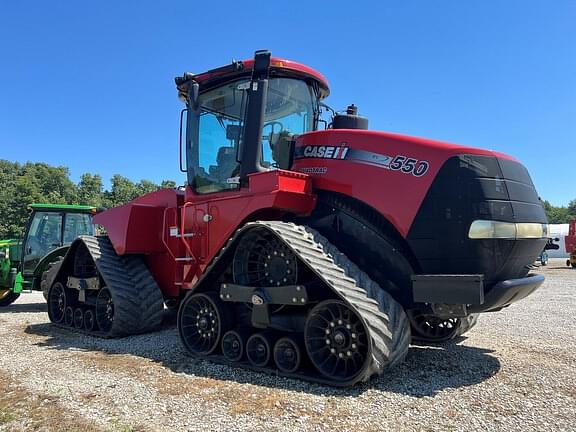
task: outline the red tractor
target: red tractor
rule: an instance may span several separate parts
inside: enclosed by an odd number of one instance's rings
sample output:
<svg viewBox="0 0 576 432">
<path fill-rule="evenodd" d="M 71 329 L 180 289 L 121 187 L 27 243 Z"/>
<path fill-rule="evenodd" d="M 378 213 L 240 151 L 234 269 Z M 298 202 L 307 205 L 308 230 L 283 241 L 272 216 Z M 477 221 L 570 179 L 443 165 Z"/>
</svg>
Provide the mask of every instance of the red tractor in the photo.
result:
<svg viewBox="0 0 576 432">
<path fill-rule="evenodd" d="M 576 268 L 576 219 L 570 221 L 569 226 L 569 232 L 565 239 L 565 244 L 566 250 L 569 254 L 569 257 L 566 262 L 567 265 Z"/>
<path fill-rule="evenodd" d="M 412 340 L 435 343 L 457 337 L 471 328 L 480 312 L 497 311 L 529 295 L 543 283 L 542 275 L 527 274 L 530 266 L 547 242 L 547 217 L 527 171 L 515 158 L 494 152 L 366 129 L 368 122 L 352 105 L 345 113 L 334 113 L 329 125 L 320 118 L 329 92 L 327 81 L 320 73 L 302 64 L 271 57 L 269 51 L 257 51 L 253 60 L 238 62 L 197 75 L 187 74 L 175 80 L 180 97 L 186 105 L 180 119 L 185 141 L 181 167 L 187 174 L 186 190 L 161 190 L 97 215 L 94 220 L 106 228 L 108 237 L 82 237 L 73 243 L 61 265 L 49 272 L 49 314 L 51 321 L 103 337 L 117 337 L 154 330 L 160 323 L 164 305 L 178 309 L 178 330 L 185 348 L 196 357 L 346 387 L 379 374 L 404 359 Z"/>
</svg>

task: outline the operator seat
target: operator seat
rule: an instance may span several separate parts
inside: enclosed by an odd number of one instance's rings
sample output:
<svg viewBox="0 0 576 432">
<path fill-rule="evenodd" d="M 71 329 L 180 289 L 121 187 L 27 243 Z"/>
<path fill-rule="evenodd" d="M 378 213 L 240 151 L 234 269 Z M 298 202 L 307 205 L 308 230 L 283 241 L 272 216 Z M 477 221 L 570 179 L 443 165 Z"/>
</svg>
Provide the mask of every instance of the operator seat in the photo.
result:
<svg viewBox="0 0 576 432">
<path fill-rule="evenodd" d="M 209 169 L 211 176 L 216 178 L 220 183 L 226 183 L 228 178 L 232 177 L 233 172 L 237 166 L 236 155 L 236 148 L 229 146 L 225 146 L 218 149 L 217 158 L 217 166 L 211 165 Z"/>
<path fill-rule="evenodd" d="M 290 143 L 295 139 L 295 135 L 285 130 L 285 131 L 270 134 L 270 145 L 272 152 L 272 156 L 274 160 L 277 164 L 278 168 L 288 170 L 291 168 L 290 163 L 291 156 L 290 153 L 292 148 Z"/>
</svg>

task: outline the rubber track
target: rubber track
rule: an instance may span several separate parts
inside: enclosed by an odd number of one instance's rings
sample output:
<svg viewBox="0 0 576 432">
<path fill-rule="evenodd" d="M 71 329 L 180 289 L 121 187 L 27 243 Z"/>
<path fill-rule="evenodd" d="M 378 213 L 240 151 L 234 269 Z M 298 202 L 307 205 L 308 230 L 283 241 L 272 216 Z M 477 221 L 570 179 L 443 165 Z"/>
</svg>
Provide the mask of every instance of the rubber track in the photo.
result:
<svg viewBox="0 0 576 432">
<path fill-rule="evenodd" d="M 305 226 L 277 221 L 259 221 L 248 223 L 233 236 L 206 270 L 207 275 L 224 253 L 242 234 L 251 229 L 265 228 L 284 241 L 303 263 L 307 265 L 327 286 L 331 287 L 336 296 L 352 308 L 360 316 L 368 330 L 371 340 L 371 361 L 361 373 L 348 382 L 333 382 L 324 378 L 318 379 L 308 376 L 278 373 L 282 375 L 308 379 L 333 385 L 348 386 L 363 381 L 367 381 L 371 376 L 379 374 L 385 369 L 401 362 L 407 353 L 411 337 L 408 319 L 401 305 L 398 303 L 364 272 L 360 269 L 324 237 L 315 230 Z"/>
<path fill-rule="evenodd" d="M 58 260 L 50 264 L 47 270 L 42 273 L 40 285 L 43 293 L 43 295 L 46 301 L 48 300 L 48 293 L 49 289 L 53 283 L 59 271 L 63 261 L 63 257 L 59 257 Z"/>
<path fill-rule="evenodd" d="M 112 327 L 108 333 L 99 331 L 89 332 L 58 324 L 58 326 L 79 331 L 96 336 L 108 338 L 119 337 L 152 331 L 158 328 L 162 322 L 163 304 L 162 293 L 142 260 L 140 256 L 117 256 L 108 237 L 81 236 L 76 241 L 82 242 L 87 248 L 106 287 L 110 290 L 114 305 L 114 318 Z"/>
</svg>

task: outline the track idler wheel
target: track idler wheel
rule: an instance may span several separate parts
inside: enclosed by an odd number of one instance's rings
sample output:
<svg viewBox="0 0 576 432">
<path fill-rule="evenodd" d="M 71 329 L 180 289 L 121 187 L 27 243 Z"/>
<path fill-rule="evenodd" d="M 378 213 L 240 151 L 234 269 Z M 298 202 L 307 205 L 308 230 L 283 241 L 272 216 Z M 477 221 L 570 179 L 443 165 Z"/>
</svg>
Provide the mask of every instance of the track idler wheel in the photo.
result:
<svg viewBox="0 0 576 432">
<path fill-rule="evenodd" d="M 273 356 L 276 365 L 279 370 L 286 373 L 293 373 L 297 371 L 301 365 L 302 357 L 301 349 L 298 343 L 293 339 L 289 337 L 283 337 L 278 340 L 274 346 Z"/>
<path fill-rule="evenodd" d="M 48 295 L 48 313 L 50 321 L 56 323 L 61 323 L 64 321 L 67 304 L 67 298 L 65 288 L 60 282 L 56 282 L 50 289 Z"/>
<path fill-rule="evenodd" d="M 111 293 L 107 287 L 103 287 L 98 293 L 96 298 L 95 313 L 95 319 L 98 326 L 102 331 L 108 333 L 111 329 L 113 324 L 114 316 L 114 305 Z"/>
<path fill-rule="evenodd" d="M 208 355 L 215 351 L 220 345 L 221 337 L 229 327 L 229 318 L 230 314 L 226 313 L 224 304 L 215 293 L 196 293 L 188 296 L 181 305 L 178 318 L 178 327 L 182 341 L 190 353 L 200 355 Z"/>
<path fill-rule="evenodd" d="M 344 302 L 337 300 L 326 300 L 315 306 L 310 312 L 305 324 L 305 345 L 311 362 L 321 374 L 332 381 L 345 382 L 352 380 L 364 371 L 370 362 L 370 341 L 367 329 L 360 317 Z"/>
<path fill-rule="evenodd" d="M 84 312 L 83 321 L 85 330 L 86 330 L 90 332 L 94 330 L 96 325 L 94 312 L 90 309 L 86 309 Z"/>
<path fill-rule="evenodd" d="M 249 362 L 256 367 L 264 367 L 269 363 L 272 353 L 272 345 L 273 343 L 270 338 L 266 333 L 256 333 L 249 338 L 246 344 L 246 352 Z"/>
<path fill-rule="evenodd" d="M 76 307 L 78 308 L 74 309 L 73 322 L 74 327 L 78 329 L 82 329 L 84 326 L 84 313 L 82 309 L 83 308 Z"/>
<path fill-rule="evenodd" d="M 74 322 L 74 310 L 71 306 L 67 306 L 65 309 L 64 316 L 64 321 L 67 326 L 73 326 Z"/>
<path fill-rule="evenodd" d="M 228 361 L 235 362 L 239 361 L 243 358 L 244 354 L 244 348 L 246 343 L 247 337 L 245 332 L 238 331 L 234 330 L 229 330 L 231 331 L 226 332 L 222 338 L 222 352 L 224 356 Z"/>
</svg>

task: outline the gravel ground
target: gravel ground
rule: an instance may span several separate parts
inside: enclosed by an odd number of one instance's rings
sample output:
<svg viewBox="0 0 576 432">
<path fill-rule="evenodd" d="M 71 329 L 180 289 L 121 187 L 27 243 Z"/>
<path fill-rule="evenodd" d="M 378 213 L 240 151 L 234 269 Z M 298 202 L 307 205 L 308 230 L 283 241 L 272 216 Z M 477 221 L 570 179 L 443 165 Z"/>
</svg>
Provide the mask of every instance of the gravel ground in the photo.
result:
<svg viewBox="0 0 576 432">
<path fill-rule="evenodd" d="M 576 271 L 565 267 L 563 259 L 552 259 L 548 266 L 540 269 L 547 277 L 546 284 L 530 297 L 502 312 L 482 316 L 477 326 L 459 341 L 435 347 L 412 346 L 404 364 L 365 385 L 344 390 L 240 370 L 193 359 L 184 354 L 175 329 L 169 326 L 157 333 L 118 340 L 103 340 L 81 335 L 50 326 L 41 293 L 25 294 L 13 305 L 0 310 L 0 431 L 37 430 L 129 431 L 220 430 L 320 430 L 469 431 L 473 430 L 504 431 L 561 431 L 576 430 L 576 327 L 574 317 L 576 309 Z"/>
</svg>

